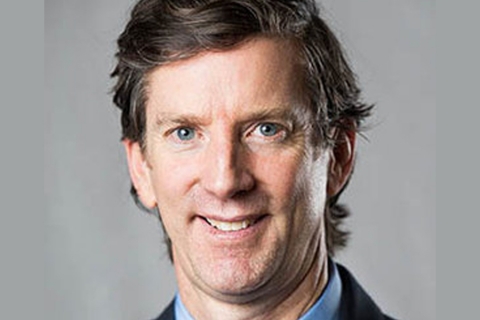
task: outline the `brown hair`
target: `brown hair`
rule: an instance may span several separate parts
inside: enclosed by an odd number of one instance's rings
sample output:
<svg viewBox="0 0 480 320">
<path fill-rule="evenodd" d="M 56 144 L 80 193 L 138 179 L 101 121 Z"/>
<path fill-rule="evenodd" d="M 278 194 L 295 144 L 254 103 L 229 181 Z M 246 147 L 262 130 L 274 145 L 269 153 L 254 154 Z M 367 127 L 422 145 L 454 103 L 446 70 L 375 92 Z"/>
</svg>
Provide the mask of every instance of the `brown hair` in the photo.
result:
<svg viewBox="0 0 480 320">
<path fill-rule="evenodd" d="M 255 37 L 269 37 L 294 41 L 298 50 L 298 57 L 302 62 L 308 105 L 312 113 L 311 123 L 319 142 L 326 145 L 334 144 L 328 134 L 333 127 L 343 130 L 359 130 L 363 121 L 370 113 L 373 106 L 364 104 L 360 99 L 360 90 L 356 82 L 355 76 L 347 62 L 341 46 L 334 34 L 320 17 L 318 9 L 313 0 L 139 0 L 133 8 L 130 19 L 118 40 L 117 64 L 111 76 L 118 78 L 113 90 L 113 101 L 121 110 L 122 138 L 138 142 L 143 145 L 146 124 L 145 95 L 146 75 L 155 68 L 169 63 L 194 56 L 200 52 L 228 50 Z M 325 215 L 327 240 L 327 247 L 330 255 L 334 254 L 337 249 L 345 246 L 349 233 L 340 227 L 342 220 L 350 214 L 345 207 L 336 203 L 343 189 L 336 196 L 328 199 Z M 137 205 L 148 211 L 140 202 L 135 189 L 132 184 L 131 192 Z M 165 232 L 170 255 L 171 255 L 171 244 Z M 344 125 L 351 123 L 350 128 Z"/>
</svg>

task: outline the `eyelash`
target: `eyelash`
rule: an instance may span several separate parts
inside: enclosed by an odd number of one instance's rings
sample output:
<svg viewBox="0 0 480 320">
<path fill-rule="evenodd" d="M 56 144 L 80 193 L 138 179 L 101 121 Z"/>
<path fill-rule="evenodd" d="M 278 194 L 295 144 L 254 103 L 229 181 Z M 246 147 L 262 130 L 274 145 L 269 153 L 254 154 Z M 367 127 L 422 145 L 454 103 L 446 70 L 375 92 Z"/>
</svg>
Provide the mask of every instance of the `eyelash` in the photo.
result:
<svg viewBox="0 0 480 320">
<path fill-rule="evenodd" d="M 198 130 L 195 127 L 187 125 L 181 125 L 183 126 L 176 127 L 169 130 L 165 133 L 165 136 L 170 139 L 172 139 L 177 143 L 182 144 L 186 144 L 190 143 L 197 138 L 198 134 Z M 184 139 L 186 140 L 181 139 L 179 135 L 181 130 L 190 130 L 193 134 L 193 136 L 189 139 Z"/>
<path fill-rule="evenodd" d="M 255 126 L 251 132 L 250 135 L 252 135 L 258 132 L 259 139 L 266 140 L 269 142 L 282 141 L 286 139 L 287 137 L 288 132 L 287 128 L 283 125 L 273 122 L 262 122 L 255 125 Z M 265 135 L 264 133 L 260 133 L 263 125 L 264 126 L 266 125 L 270 125 L 275 127 L 276 132 L 272 135 Z"/>
<path fill-rule="evenodd" d="M 246 138 L 250 137 L 256 140 L 261 140 L 265 142 L 269 142 L 284 141 L 287 137 L 288 133 L 288 129 L 283 125 L 273 122 L 261 122 L 254 125 L 252 129 L 247 132 Z M 199 135 L 199 131 L 193 126 L 186 125 L 182 125 L 171 129 L 166 132 L 166 136 L 167 136 L 175 141 L 175 143 L 182 144 L 190 144 L 197 139 Z M 274 126 L 276 131 L 273 135 L 265 135 L 260 132 L 261 128 L 266 125 Z M 191 139 L 184 140 L 180 138 L 178 134 L 184 129 L 192 131 L 193 135 Z"/>
</svg>

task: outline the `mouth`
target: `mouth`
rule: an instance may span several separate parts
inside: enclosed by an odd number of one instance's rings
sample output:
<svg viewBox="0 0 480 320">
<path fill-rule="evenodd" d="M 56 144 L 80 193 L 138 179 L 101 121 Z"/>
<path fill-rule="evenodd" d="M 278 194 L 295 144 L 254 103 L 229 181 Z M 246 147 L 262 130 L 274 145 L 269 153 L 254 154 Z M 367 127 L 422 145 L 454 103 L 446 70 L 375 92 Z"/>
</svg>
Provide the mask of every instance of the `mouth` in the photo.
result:
<svg viewBox="0 0 480 320">
<path fill-rule="evenodd" d="M 226 232 L 233 232 L 243 230 L 248 228 L 254 225 L 264 218 L 266 215 L 256 217 L 252 217 L 237 221 L 223 221 L 205 217 L 202 217 L 209 225 L 218 230 Z"/>
</svg>

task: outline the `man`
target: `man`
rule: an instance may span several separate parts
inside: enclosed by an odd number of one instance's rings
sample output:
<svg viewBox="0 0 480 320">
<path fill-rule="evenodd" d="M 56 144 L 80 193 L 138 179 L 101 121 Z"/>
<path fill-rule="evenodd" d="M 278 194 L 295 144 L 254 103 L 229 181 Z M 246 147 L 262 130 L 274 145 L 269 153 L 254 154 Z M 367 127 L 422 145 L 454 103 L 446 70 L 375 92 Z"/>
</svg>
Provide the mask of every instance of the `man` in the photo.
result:
<svg viewBox="0 0 480 320">
<path fill-rule="evenodd" d="M 313 0 L 140 0 L 133 9 L 130 20 L 118 40 L 118 63 L 112 75 L 117 81 L 114 91 L 114 102 L 122 111 L 123 142 L 126 150 L 134 199 L 143 208 L 159 214 L 178 282 L 179 294 L 158 319 L 387 319 L 346 269 L 331 260 L 336 250 L 345 245 L 347 233 L 339 227 L 348 212 L 336 203 L 350 177 L 354 162 L 356 134 L 372 108 L 362 102 L 355 78 L 343 55 L 340 45 L 320 16 Z"/>
</svg>

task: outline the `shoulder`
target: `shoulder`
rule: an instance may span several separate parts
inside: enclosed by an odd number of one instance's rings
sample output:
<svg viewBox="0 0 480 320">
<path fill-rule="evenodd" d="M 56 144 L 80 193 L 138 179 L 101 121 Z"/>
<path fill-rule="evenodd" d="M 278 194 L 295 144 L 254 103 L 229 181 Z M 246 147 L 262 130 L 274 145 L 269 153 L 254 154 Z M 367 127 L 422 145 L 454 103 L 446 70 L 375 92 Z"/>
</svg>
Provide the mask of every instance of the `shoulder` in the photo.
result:
<svg viewBox="0 0 480 320">
<path fill-rule="evenodd" d="M 342 284 L 342 293 L 340 310 L 341 314 L 341 319 L 348 319 L 355 320 L 353 319 L 388 320 L 394 320 L 383 313 L 368 294 L 360 285 L 353 276 L 346 268 L 339 264 L 336 263 Z"/>
<path fill-rule="evenodd" d="M 157 318 L 153 319 L 156 320 L 175 320 L 174 311 L 174 302 L 172 301 Z"/>
</svg>

